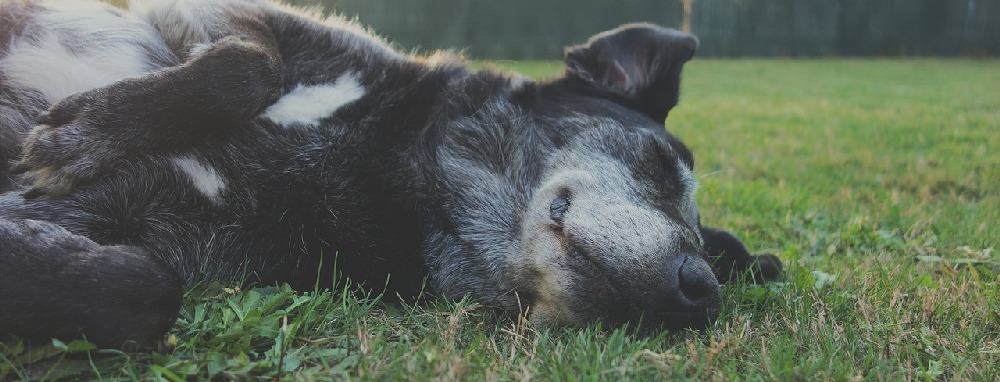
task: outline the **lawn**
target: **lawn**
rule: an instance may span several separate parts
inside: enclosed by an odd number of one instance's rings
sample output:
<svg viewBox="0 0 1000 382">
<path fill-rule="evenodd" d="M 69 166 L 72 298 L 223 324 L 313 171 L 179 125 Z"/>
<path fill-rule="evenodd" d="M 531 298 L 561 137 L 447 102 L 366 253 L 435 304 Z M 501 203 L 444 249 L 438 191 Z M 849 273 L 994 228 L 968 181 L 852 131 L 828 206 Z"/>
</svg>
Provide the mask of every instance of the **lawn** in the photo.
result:
<svg viewBox="0 0 1000 382">
<path fill-rule="evenodd" d="M 413 306 L 382 302 L 350 292 L 295 293 L 282 286 L 240 290 L 232 286 L 210 285 L 192 289 L 167 347 L 156 353 L 128 353 L 91 349 L 85 342 L 28 345 L 9 340 L 0 347 L 0 378 L 154 379 L 319 380 L 663 380 L 994 380 L 1000 373 L 1000 303 L 998 242 L 1000 213 L 1000 60 L 703 60 L 687 65 L 680 104 L 666 123 L 695 153 L 702 221 L 736 231 L 753 251 L 777 254 L 786 264 L 785 281 L 760 286 L 726 285 L 724 313 L 708 330 L 664 333 L 654 338 L 635 338 L 608 328 L 545 329 L 498 315 L 472 301 L 450 303 L 428 299 Z M 540 78 L 559 72 L 559 62 L 499 63 Z"/>
</svg>

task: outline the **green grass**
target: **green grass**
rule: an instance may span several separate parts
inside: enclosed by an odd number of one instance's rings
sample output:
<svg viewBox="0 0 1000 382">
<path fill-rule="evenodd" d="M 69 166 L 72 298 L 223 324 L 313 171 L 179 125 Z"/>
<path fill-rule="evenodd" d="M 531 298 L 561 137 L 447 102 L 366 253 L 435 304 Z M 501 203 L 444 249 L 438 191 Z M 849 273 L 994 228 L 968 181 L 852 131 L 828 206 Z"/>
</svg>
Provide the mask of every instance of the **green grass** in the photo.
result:
<svg viewBox="0 0 1000 382">
<path fill-rule="evenodd" d="M 997 246 L 1000 229 L 1000 62 L 957 60 L 822 60 L 818 61 L 694 60 L 686 69 L 681 102 L 666 124 L 694 150 L 701 186 L 699 193 L 703 222 L 735 230 L 753 250 L 777 254 L 787 265 L 786 281 L 759 286 L 725 286 L 725 312 L 714 326 L 703 332 L 687 331 L 640 339 L 597 327 L 551 330 L 500 316 L 472 302 L 425 301 L 413 306 L 383 303 L 348 293 L 294 293 L 286 288 L 260 288 L 242 291 L 210 286 L 190 291 L 179 323 L 172 332 L 170 350 L 141 354 L 89 349 L 86 343 L 27 345 L 7 340 L 0 349 L 0 379 L 72 377 L 80 379 L 393 380 L 801 380 L 994 380 L 1000 373 L 1000 307 Z M 559 63 L 500 63 L 539 77 L 560 71 Z"/>
</svg>

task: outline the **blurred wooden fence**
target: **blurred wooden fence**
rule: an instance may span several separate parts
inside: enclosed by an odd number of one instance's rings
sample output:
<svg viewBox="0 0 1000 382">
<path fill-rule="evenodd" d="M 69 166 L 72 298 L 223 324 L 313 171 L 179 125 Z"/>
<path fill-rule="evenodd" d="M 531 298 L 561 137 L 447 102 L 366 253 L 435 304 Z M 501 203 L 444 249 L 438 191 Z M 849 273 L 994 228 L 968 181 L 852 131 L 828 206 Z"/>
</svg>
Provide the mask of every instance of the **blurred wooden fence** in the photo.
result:
<svg viewBox="0 0 1000 382">
<path fill-rule="evenodd" d="M 326 9 L 335 10 L 349 17 L 357 16 L 359 21 L 403 47 L 426 50 L 446 48 L 462 50 L 469 56 L 499 59 L 532 58 L 561 58 L 564 46 L 585 41 L 589 36 L 627 22 L 646 21 L 678 26 L 683 16 L 682 5 L 677 1 L 621 0 L 572 0 L 558 1 L 536 0 L 292 0 L 293 4 L 323 4 Z"/>
<path fill-rule="evenodd" d="M 841 56 L 1000 56 L 1000 0 L 284 0 L 296 5 L 320 5 L 328 12 L 335 10 L 350 17 L 355 17 L 403 48 L 428 50 L 445 48 L 463 50 L 468 56 L 498 59 L 561 58 L 562 47 L 585 41 L 588 36 L 626 22 L 645 21 L 691 30 L 701 39 L 700 56 L 773 56 L 806 57 Z"/>
<path fill-rule="evenodd" d="M 940 56 L 973 55 L 1000 55 L 1000 1 L 996 0 L 693 0 L 691 19 L 692 28 L 702 41 L 702 54 L 717 56 L 824 56 L 828 55 L 861 56 L 927 55 Z"/>
</svg>

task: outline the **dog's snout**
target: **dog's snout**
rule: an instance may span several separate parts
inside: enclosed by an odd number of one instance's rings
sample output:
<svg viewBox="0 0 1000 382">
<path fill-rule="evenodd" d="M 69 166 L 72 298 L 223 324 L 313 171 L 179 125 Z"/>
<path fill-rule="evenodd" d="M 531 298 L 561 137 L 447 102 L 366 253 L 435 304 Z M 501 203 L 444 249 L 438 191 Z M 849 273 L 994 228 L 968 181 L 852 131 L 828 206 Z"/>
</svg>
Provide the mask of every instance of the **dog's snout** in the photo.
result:
<svg viewBox="0 0 1000 382">
<path fill-rule="evenodd" d="M 678 257 L 680 258 L 680 265 L 677 271 L 677 284 L 676 288 L 671 288 L 676 290 L 676 298 L 679 303 L 687 306 L 693 310 L 706 307 L 718 290 L 718 285 L 716 279 L 710 270 L 700 266 L 700 257 L 693 255 L 683 255 Z"/>
<path fill-rule="evenodd" d="M 662 327 L 672 330 L 687 328 L 702 328 L 715 320 L 719 313 L 721 305 L 721 297 L 719 285 L 706 261 L 696 254 L 690 253 L 671 254 L 665 265 L 666 278 L 654 281 L 657 285 L 653 287 L 659 290 L 656 300 L 645 300 L 646 306 L 641 309 L 646 324 L 654 328 Z"/>
</svg>

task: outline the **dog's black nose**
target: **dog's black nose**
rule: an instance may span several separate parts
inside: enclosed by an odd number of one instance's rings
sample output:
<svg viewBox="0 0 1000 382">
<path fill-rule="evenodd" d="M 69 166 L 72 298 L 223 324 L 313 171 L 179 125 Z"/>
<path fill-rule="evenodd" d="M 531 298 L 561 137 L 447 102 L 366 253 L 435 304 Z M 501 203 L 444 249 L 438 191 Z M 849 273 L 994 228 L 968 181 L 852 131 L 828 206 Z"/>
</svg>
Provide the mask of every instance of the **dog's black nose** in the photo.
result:
<svg viewBox="0 0 1000 382">
<path fill-rule="evenodd" d="M 715 279 L 715 275 L 698 264 L 698 258 L 689 255 L 685 255 L 677 272 L 677 288 L 678 300 L 686 303 L 696 309 L 705 305 L 712 297 L 719 288 L 718 283 Z"/>
<path fill-rule="evenodd" d="M 658 300 L 649 302 L 656 305 L 647 308 L 644 315 L 648 325 L 664 327 L 671 330 L 686 328 L 703 328 L 716 319 L 721 307 L 720 287 L 714 274 L 706 261 L 698 255 L 681 253 L 671 256 L 666 263 L 667 271 L 670 276 L 660 282 L 666 283 L 662 287 Z"/>
<path fill-rule="evenodd" d="M 710 269 L 700 264 L 700 258 L 689 255 L 683 255 L 679 261 L 680 265 L 677 272 L 677 277 L 676 296 L 679 303 L 686 305 L 692 310 L 701 310 L 707 307 L 708 303 L 712 302 L 719 289 L 718 283 L 714 275 Z"/>
</svg>

